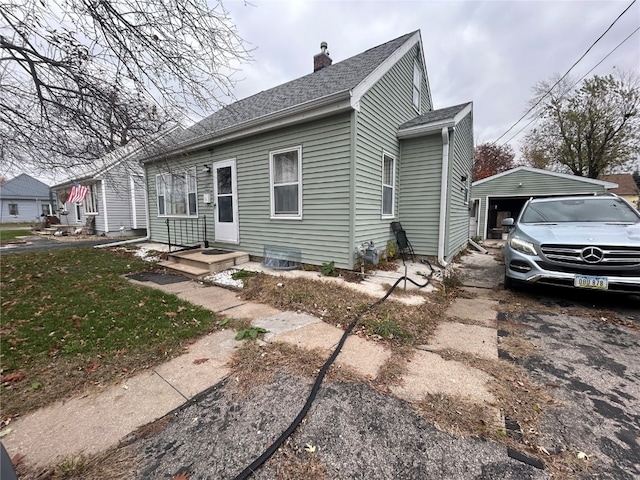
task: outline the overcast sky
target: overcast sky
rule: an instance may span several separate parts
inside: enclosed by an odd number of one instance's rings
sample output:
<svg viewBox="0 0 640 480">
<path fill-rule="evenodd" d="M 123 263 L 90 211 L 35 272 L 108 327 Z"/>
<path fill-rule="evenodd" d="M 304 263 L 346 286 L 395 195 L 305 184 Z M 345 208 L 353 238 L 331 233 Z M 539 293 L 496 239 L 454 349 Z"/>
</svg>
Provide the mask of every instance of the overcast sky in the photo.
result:
<svg viewBox="0 0 640 480">
<path fill-rule="evenodd" d="M 566 72 L 633 1 L 308 1 L 252 0 L 248 3 L 236 0 L 226 0 L 224 4 L 235 23 L 241 37 L 253 48 L 254 63 L 243 67 L 235 94 L 239 99 L 310 73 L 313 67 L 313 55 L 319 52 L 319 43 L 325 40 L 334 63 L 415 30 L 420 30 L 434 105 L 436 109 L 470 101 L 474 103 L 475 143 L 494 141 L 524 114 L 535 83 Z M 640 25 L 640 2 L 636 2 L 571 72 L 576 80 L 586 74 Z M 605 75 L 619 69 L 638 72 L 640 68 L 640 30 L 629 39 L 588 75 Z M 501 144 L 525 125 L 526 121 L 521 123 L 502 139 Z M 517 152 L 523 133 L 510 142 Z"/>
</svg>

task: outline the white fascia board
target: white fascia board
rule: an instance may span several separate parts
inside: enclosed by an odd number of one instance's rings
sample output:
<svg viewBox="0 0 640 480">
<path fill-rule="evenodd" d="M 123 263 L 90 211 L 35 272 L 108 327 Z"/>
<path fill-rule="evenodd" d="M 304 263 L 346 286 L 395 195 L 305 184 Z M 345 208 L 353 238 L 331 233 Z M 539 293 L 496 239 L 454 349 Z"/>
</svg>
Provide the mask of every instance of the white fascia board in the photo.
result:
<svg viewBox="0 0 640 480">
<path fill-rule="evenodd" d="M 420 29 L 417 33 L 419 38 L 419 52 L 422 60 L 423 70 L 424 77 L 427 85 L 427 89 L 429 100 L 430 105 L 432 110 L 435 110 L 433 103 L 428 74 L 427 72 L 426 61 L 424 54 L 423 45 L 421 37 L 421 32 Z"/>
<path fill-rule="evenodd" d="M 472 186 L 480 185 L 486 182 L 521 171 L 526 171 L 532 173 L 536 173 L 570 180 L 602 186 L 607 189 L 616 188 L 618 185 L 614 183 L 569 174 L 554 172 L 547 170 L 524 166 L 520 166 L 477 181 L 472 183 Z"/>
<path fill-rule="evenodd" d="M 342 91 L 275 112 L 203 137 L 199 137 L 194 140 L 184 142 L 175 148 L 154 156 L 144 159 L 142 163 L 147 163 L 154 160 L 191 151 L 196 150 L 274 129 L 338 113 L 343 111 L 352 110 L 351 101 L 351 91 Z"/>
<path fill-rule="evenodd" d="M 449 128 L 454 127 L 467 115 L 471 112 L 472 106 L 472 102 L 463 107 L 456 115 L 451 118 L 419 125 L 403 129 L 398 131 L 397 136 L 399 138 L 408 138 L 421 136 L 431 134 L 440 133 L 443 128 Z"/>
<path fill-rule="evenodd" d="M 414 45 L 419 44 L 422 55 L 422 45 L 419 30 L 384 61 L 359 84 L 352 90 L 351 102 L 352 108 L 356 109 L 362 96 L 392 68 L 405 54 L 409 52 Z M 431 102 L 431 94 L 429 91 L 429 97 Z M 424 55 L 423 57 L 423 66 L 424 64 Z M 426 79 L 426 70 L 424 73 Z"/>
</svg>

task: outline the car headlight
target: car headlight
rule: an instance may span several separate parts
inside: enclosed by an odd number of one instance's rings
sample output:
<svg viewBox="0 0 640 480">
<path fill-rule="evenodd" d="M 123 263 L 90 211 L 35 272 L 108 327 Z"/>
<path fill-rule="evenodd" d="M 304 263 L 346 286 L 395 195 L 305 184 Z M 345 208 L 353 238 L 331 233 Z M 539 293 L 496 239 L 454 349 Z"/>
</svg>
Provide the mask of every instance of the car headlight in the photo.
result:
<svg viewBox="0 0 640 480">
<path fill-rule="evenodd" d="M 538 255 L 532 243 L 525 241 L 516 237 L 512 237 L 510 241 L 510 247 L 516 250 L 526 254 L 533 255 Z"/>
</svg>

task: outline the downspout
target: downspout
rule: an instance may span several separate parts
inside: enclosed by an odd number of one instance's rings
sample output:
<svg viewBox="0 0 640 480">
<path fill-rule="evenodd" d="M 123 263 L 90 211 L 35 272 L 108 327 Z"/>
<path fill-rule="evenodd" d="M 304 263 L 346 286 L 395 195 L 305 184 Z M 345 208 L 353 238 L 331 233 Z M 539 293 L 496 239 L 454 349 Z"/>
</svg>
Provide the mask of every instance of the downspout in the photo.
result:
<svg viewBox="0 0 640 480">
<path fill-rule="evenodd" d="M 104 233 L 108 233 L 110 231 L 109 227 L 108 218 L 107 206 L 107 202 L 106 183 L 104 177 L 101 182 L 102 198 L 103 202 L 104 216 L 103 214 L 104 222 Z"/>
<path fill-rule="evenodd" d="M 442 156 L 441 182 L 440 203 L 440 212 L 438 238 L 438 246 L 437 261 L 444 269 L 449 263 L 444 259 L 446 226 L 447 200 L 448 189 L 449 149 L 449 131 L 448 127 L 444 127 L 441 132 L 443 145 Z"/>
<path fill-rule="evenodd" d="M 133 175 L 129 175 L 129 183 L 131 202 L 132 229 L 137 229 L 137 219 L 135 191 L 135 185 Z"/>
</svg>

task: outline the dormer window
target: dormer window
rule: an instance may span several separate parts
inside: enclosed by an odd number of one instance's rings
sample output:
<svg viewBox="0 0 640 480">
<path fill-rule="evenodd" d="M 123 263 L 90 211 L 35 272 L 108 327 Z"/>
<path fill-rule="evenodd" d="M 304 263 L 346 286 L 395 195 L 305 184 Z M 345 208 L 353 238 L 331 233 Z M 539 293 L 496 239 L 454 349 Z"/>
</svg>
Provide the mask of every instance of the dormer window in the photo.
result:
<svg viewBox="0 0 640 480">
<path fill-rule="evenodd" d="M 421 94 L 421 71 L 419 65 L 417 61 L 414 62 L 413 83 L 413 105 L 416 110 L 420 113 Z"/>
</svg>

